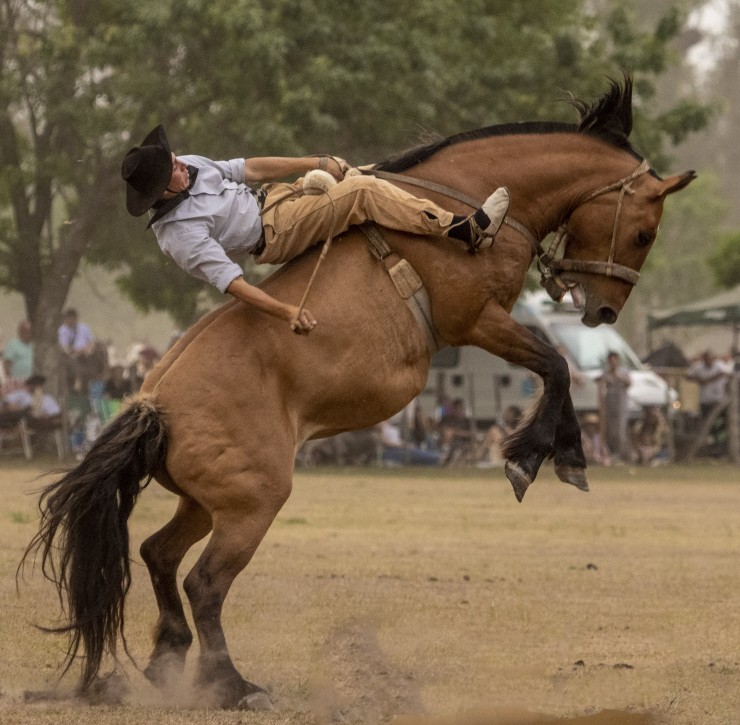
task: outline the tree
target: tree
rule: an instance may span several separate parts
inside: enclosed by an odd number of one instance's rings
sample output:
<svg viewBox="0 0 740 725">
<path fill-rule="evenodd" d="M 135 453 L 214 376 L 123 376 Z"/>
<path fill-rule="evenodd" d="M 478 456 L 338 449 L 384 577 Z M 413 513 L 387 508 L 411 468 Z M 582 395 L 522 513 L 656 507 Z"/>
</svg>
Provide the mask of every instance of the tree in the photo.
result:
<svg viewBox="0 0 740 725">
<path fill-rule="evenodd" d="M 726 288 L 731 288 L 740 284 L 740 232 L 737 231 L 721 235 L 715 251 L 707 260 L 719 285 Z"/>
<path fill-rule="evenodd" d="M 419 128 L 445 134 L 496 122 L 544 118 L 573 120 L 572 108 L 552 103 L 568 89 L 587 99 L 603 92 L 605 75 L 616 75 L 621 68 L 636 75 L 636 136 L 646 152 L 662 166 L 666 148 L 702 123 L 704 108 L 682 103 L 660 114 L 649 105 L 657 79 L 669 64 L 671 41 L 681 27 L 681 16 L 671 11 L 650 28 L 641 28 L 633 4 L 576 0 L 523 0 L 519 2 L 426 0 L 395 4 L 372 0 L 354 6 L 351 14 L 340 0 L 162 0 L 154 4 L 128 0 L 0 0 L 0 286 L 21 292 L 38 337 L 39 362 L 43 368 L 71 282 L 82 259 L 122 270 L 121 287 L 144 309 L 168 309 L 182 326 L 204 310 L 204 288 L 172 268 L 148 235 L 124 213 L 119 171 L 122 154 L 161 121 L 177 148 L 221 158 L 245 154 L 299 154 L 332 151 L 358 162 L 376 160 L 413 143 Z"/>
</svg>

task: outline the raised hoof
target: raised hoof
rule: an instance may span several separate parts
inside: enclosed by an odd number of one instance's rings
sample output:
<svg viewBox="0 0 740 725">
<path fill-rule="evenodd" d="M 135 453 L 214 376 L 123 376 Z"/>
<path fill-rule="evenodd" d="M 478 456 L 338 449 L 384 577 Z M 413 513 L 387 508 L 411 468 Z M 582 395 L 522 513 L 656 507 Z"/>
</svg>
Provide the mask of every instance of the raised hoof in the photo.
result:
<svg viewBox="0 0 740 725">
<path fill-rule="evenodd" d="M 511 461 L 507 461 L 505 467 L 505 473 L 513 488 L 515 496 L 518 502 L 521 502 L 527 490 L 533 479 L 527 474 L 521 466 Z"/>
<path fill-rule="evenodd" d="M 555 473 L 561 481 L 574 485 L 578 489 L 587 493 L 590 489 L 586 478 L 585 469 L 572 466 L 555 466 Z"/>
<path fill-rule="evenodd" d="M 249 694 L 243 697 L 237 704 L 236 709 L 242 710 L 259 711 L 271 711 L 276 709 L 265 691 L 257 691 Z"/>
</svg>

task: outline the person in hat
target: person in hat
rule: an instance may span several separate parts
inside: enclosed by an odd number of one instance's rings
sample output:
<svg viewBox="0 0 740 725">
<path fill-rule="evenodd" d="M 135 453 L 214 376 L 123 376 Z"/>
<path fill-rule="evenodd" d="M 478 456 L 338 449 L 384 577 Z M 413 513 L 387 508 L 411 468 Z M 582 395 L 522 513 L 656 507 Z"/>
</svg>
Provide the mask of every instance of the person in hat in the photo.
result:
<svg viewBox="0 0 740 725">
<path fill-rule="evenodd" d="M 150 212 L 149 223 L 163 252 L 188 273 L 275 317 L 291 322 L 298 308 L 275 299 L 245 281 L 241 267 L 229 258 L 240 253 L 252 254 L 258 263 L 285 263 L 320 241 L 370 219 L 392 229 L 423 235 L 447 236 L 465 241 L 472 251 L 491 245 L 509 207 L 508 189 L 499 187 L 472 216 L 459 216 L 373 176 L 358 174 L 344 176 L 351 169 L 345 160 L 332 156 L 239 158 L 217 162 L 198 155 L 176 156 L 172 151 L 163 127 L 159 125 L 124 156 L 121 175 L 126 183 L 126 207 L 134 217 Z M 248 185 L 307 173 L 315 169 L 325 170 L 339 183 L 328 186 L 322 194 L 302 194 L 302 177 L 293 184 L 266 184 L 257 196 Z M 295 332 L 308 333 L 316 326 L 316 319 L 304 307 Z"/>
</svg>

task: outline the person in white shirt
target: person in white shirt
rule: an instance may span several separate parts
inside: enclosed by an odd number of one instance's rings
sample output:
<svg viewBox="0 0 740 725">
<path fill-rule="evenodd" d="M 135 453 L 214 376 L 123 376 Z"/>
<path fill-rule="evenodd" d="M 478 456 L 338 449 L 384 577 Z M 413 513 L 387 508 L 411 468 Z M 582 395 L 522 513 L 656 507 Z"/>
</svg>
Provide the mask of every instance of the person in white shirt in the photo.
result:
<svg viewBox="0 0 740 725">
<path fill-rule="evenodd" d="M 693 362 L 689 367 L 686 374 L 687 379 L 697 382 L 700 388 L 699 393 L 701 414 L 704 419 L 718 403 L 727 399 L 727 382 L 731 373 L 731 365 L 717 358 L 711 349 L 707 349 L 702 353 L 701 357 Z"/>
<path fill-rule="evenodd" d="M 8 411 L 23 412 L 27 413 L 29 427 L 39 429 L 46 429 L 58 426 L 61 421 L 61 409 L 54 397 L 44 391 L 45 377 L 41 375 L 33 375 L 25 381 L 24 387 L 9 393 L 3 398 L 4 408 Z"/>
</svg>

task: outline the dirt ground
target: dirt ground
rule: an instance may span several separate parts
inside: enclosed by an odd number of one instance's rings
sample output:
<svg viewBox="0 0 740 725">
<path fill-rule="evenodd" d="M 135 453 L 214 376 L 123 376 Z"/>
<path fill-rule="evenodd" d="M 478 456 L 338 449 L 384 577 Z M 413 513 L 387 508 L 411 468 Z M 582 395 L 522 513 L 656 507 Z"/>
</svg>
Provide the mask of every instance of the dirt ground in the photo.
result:
<svg viewBox="0 0 740 725">
<path fill-rule="evenodd" d="M 727 725 L 740 720 L 740 469 L 728 465 L 590 470 L 591 494 L 558 482 L 546 468 L 519 505 L 501 470 L 469 471 L 333 470 L 298 472 L 292 496 L 249 567 L 235 582 L 224 610 L 224 623 L 234 661 L 247 677 L 270 691 L 277 709 L 269 714 L 203 710 L 186 680 L 164 694 L 153 689 L 129 660 L 122 663 L 130 691 L 122 705 L 88 705 L 72 698 L 75 669 L 57 685 L 65 640 L 39 631 L 32 624 L 53 625 L 59 612 L 53 587 L 29 570 L 17 594 L 14 569 L 35 528 L 36 497 L 26 494 L 44 482 L 32 480 L 42 469 L 9 460 L 0 462 L 0 723 L 18 725 L 73 723 L 97 725 L 242 723 L 314 725 L 395 722 L 399 725 L 487 725 L 536 722 L 631 723 Z M 148 577 L 137 553 L 140 541 L 168 521 L 176 499 L 154 485 L 143 493 L 131 520 L 134 582 L 127 602 L 127 644 L 139 667 L 146 664 L 156 612 Z M 198 555 L 195 549 L 181 568 L 181 580 Z"/>
</svg>

